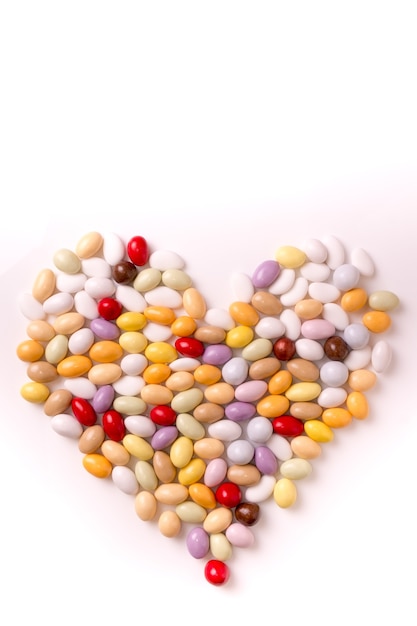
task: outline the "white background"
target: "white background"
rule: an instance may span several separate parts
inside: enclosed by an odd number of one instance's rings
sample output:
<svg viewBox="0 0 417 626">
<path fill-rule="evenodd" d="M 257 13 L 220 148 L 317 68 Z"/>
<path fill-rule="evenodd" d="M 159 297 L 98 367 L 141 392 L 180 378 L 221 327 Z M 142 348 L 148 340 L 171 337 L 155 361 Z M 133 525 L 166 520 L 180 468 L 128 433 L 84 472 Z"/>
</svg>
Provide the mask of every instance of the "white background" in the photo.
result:
<svg viewBox="0 0 417 626">
<path fill-rule="evenodd" d="M 0 9 L 0 205 L 1 209 L 0 258 L 2 267 L 1 352 L 2 397 L 0 448 L 0 623 L 109 624 L 155 620 L 178 624 L 236 621 L 318 625 L 384 623 L 415 625 L 415 562 L 417 557 L 415 468 L 416 414 L 415 410 L 417 133 L 416 50 L 414 2 L 280 2 L 15 2 L 3 2 Z M 286 512 L 273 505 L 264 508 L 253 548 L 234 552 L 231 583 L 218 589 L 205 582 L 202 563 L 189 557 L 182 539 L 168 540 L 135 516 L 132 500 L 109 483 L 92 478 L 82 469 L 77 446 L 53 433 L 43 413 L 18 397 L 26 368 L 14 358 L 16 345 L 25 338 L 26 323 L 15 305 L 19 293 L 27 289 L 58 248 L 71 247 L 88 230 L 113 231 L 126 238 L 141 233 L 154 249 L 166 247 L 178 251 L 211 307 L 229 303 L 231 271 L 250 272 L 282 244 L 300 245 L 306 238 L 334 234 L 350 249 L 359 245 L 371 253 L 378 270 L 369 287 L 394 290 L 402 300 L 388 335 L 394 350 L 393 362 L 370 395 L 371 417 L 340 432 L 315 463 L 313 474 L 299 486 L 299 503 Z"/>
</svg>

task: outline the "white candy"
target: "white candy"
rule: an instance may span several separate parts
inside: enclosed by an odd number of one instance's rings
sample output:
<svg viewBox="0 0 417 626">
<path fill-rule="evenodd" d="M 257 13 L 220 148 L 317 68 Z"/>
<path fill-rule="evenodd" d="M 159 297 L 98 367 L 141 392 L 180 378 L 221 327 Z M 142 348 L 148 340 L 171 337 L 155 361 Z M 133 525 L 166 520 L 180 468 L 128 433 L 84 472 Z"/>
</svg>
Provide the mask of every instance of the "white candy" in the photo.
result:
<svg viewBox="0 0 417 626">
<path fill-rule="evenodd" d="M 296 351 L 299 357 L 305 359 L 312 361 L 320 361 L 324 356 L 324 348 L 318 341 L 306 338 L 299 338 L 295 343 Z"/>
<path fill-rule="evenodd" d="M 324 263 L 315 263 L 309 262 L 300 267 L 300 272 L 301 276 L 305 277 L 308 281 L 313 282 L 321 282 L 327 280 L 330 275 L 331 271 L 328 265 Z"/>
<path fill-rule="evenodd" d="M 179 372 L 183 371 L 190 372 L 194 370 L 201 365 L 199 359 L 190 357 L 181 357 L 176 359 L 169 364 L 170 369 L 174 372 Z"/>
<path fill-rule="evenodd" d="M 326 303 L 335 302 L 340 296 L 340 290 L 334 285 L 328 283 L 316 282 L 311 282 L 308 288 L 308 292 L 311 298 L 315 299 L 324 304 Z"/>
<path fill-rule="evenodd" d="M 327 249 L 327 255 L 326 262 L 331 269 L 333 270 L 344 263 L 345 259 L 345 250 L 343 245 L 339 239 L 331 235 L 327 235 L 329 236 L 324 236 L 322 240 Z"/>
<path fill-rule="evenodd" d="M 146 384 L 143 378 L 139 376 L 132 376 L 126 375 L 121 377 L 113 383 L 113 388 L 117 394 L 124 396 L 133 396 L 138 395 L 145 385 Z"/>
<path fill-rule="evenodd" d="M 248 303 L 250 302 L 255 291 L 252 281 L 249 275 L 241 272 L 234 272 L 231 276 L 230 282 L 233 299 L 235 301 L 245 302 Z"/>
<path fill-rule="evenodd" d="M 338 361 L 328 361 L 321 366 L 320 371 L 320 378 L 322 383 L 331 387 L 339 387 L 346 383 L 349 375 L 349 370 L 347 366 L 342 362 Z"/>
<path fill-rule="evenodd" d="M 358 268 L 360 274 L 366 277 L 370 277 L 374 275 L 375 269 L 373 260 L 370 256 L 364 249 L 360 248 L 356 248 L 352 250 L 350 258 L 351 258 L 351 263 Z"/>
<path fill-rule="evenodd" d="M 125 259 L 126 252 L 126 248 L 124 243 L 118 235 L 114 233 L 108 233 L 103 236 L 103 255 L 105 260 L 109 265 L 113 266 L 119 263 Z"/>
<path fill-rule="evenodd" d="M 18 302 L 21 313 L 28 319 L 33 321 L 38 320 L 43 320 L 47 317 L 43 307 L 41 303 L 37 300 L 29 293 L 22 293 L 19 297 L 19 302 Z"/>
<path fill-rule="evenodd" d="M 82 273 L 72 274 L 57 272 L 56 281 L 56 288 L 60 291 L 74 294 L 83 289 L 87 279 L 86 275 Z"/>
<path fill-rule="evenodd" d="M 172 269 L 183 269 L 185 263 L 183 259 L 175 252 L 167 250 L 159 250 L 152 253 L 149 258 L 149 264 L 151 268 L 155 268 L 161 271 Z"/>
<path fill-rule="evenodd" d="M 295 341 L 299 338 L 301 331 L 301 321 L 295 312 L 291 309 L 285 309 L 280 316 L 280 320 L 283 324 L 286 330 L 286 336 L 291 340 Z"/>
<path fill-rule="evenodd" d="M 138 292 L 132 287 L 128 285 L 118 285 L 116 290 L 115 297 L 126 310 L 136 312 L 143 312 L 147 305 L 145 298 Z"/>
<path fill-rule="evenodd" d="M 281 320 L 271 316 L 263 316 L 254 328 L 256 335 L 262 338 L 275 339 L 281 337 L 285 334 L 286 329 L 284 325 Z"/>
<path fill-rule="evenodd" d="M 147 416 L 143 415 L 130 415 L 125 418 L 124 423 L 127 431 L 138 436 L 143 437 L 152 437 L 155 433 L 157 428 L 155 423 Z"/>
<path fill-rule="evenodd" d="M 233 329 L 236 325 L 233 319 L 228 311 L 224 309 L 220 308 L 211 308 L 206 311 L 205 322 L 209 325 L 217 326 L 227 331 Z"/>
<path fill-rule="evenodd" d="M 333 302 L 323 304 L 322 315 L 321 313 L 322 318 L 329 322 L 333 324 L 336 329 L 342 331 L 349 325 L 350 321 L 348 314 L 344 310 L 340 305 Z"/>
<path fill-rule="evenodd" d="M 144 297 L 148 305 L 155 306 L 163 306 L 168 307 L 173 309 L 180 308 L 183 302 L 181 293 L 164 285 L 160 285 L 152 290 L 145 292 Z"/>
<path fill-rule="evenodd" d="M 347 263 L 348 264 L 343 264 L 336 268 L 333 274 L 333 283 L 338 289 L 343 291 L 347 291 L 354 288 L 358 284 L 360 277 L 360 273 L 357 267 L 351 264 Z"/>
<path fill-rule="evenodd" d="M 281 295 L 285 293 L 292 288 L 296 278 L 296 274 L 294 269 L 290 268 L 282 268 L 278 277 L 273 283 L 269 286 L 268 291 L 274 295 Z"/>
<path fill-rule="evenodd" d="M 74 303 L 74 299 L 72 295 L 68 293 L 63 292 L 59 292 L 54 294 L 48 298 L 43 302 L 43 308 L 46 314 L 55 315 L 60 315 L 70 311 L 73 307 Z"/>
<path fill-rule="evenodd" d="M 165 342 L 169 340 L 172 335 L 172 332 L 170 326 L 168 326 L 152 322 L 148 322 L 141 332 L 150 342 L 158 342 L 162 341 Z"/>
<path fill-rule="evenodd" d="M 84 274 L 88 277 L 92 277 L 111 278 L 112 274 L 112 269 L 107 261 L 100 257 L 91 257 L 82 261 L 82 270 Z"/>
<path fill-rule="evenodd" d="M 293 457 L 293 452 L 290 444 L 288 440 L 284 437 L 275 433 L 273 433 L 270 438 L 266 441 L 265 445 L 273 452 L 277 459 L 281 461 L 285 461 Z"/>
<path fill-rule="evenodd" d="M 301 276 L 295 279 L 295 281 L 292 287 L 285 293 L 281 295 L 280 300 L 283 306 L 287 307 L 291 307 L 301 300 L 305 297 L 308 291 L 308 281 L 305 277 Z"/>
<path fill-rule="evenodd" d="M 326 261 L 327 255 L 327 249 L 323 243 L 319 239 L 311 238 L 306 242 L 302 248 L 308 258 L 311 262 L 318 263 L 322 263 Z"/>
<path fill-rule="evenodd" d="M 80 397 L 84 399 L 89 400 L 93 399 L 97 391 L 97 388 L 88 378 L 80 377 L 73 378 L 68 378 L 64 380 L 64 388 L 71 392 L 74 397 Z"/>
<path fill-rule="evenodd" d="M 68 347 L 70 352 L 75 355 L 81 355 L 86 353 L 90 349 L 93 344 L 95 340 L 95 336 L 90 328 L 81 328 L 73 333 L 69 338 Z"/>
<path fill-rule="evenodd" d="M 133 470 L 128 467 L 124 466 L 114 466 L 112 472 L 111 477 L 115 485 L 123 492 L 129 495 L 136 495 L 139 490 L 139 484 Z"/>
<path fill-rule="evenodd" d="M 74 307 L 76 311 L 82 315 L 87 319 L 92 320 L 98 317 L 97 302 L 93 297 L 84 290 L 82 290 L 74 295 Z"/>
<path fill-rule="evenodd" d="M 116 291 L 116 287 L 114 283 L 110 278 L 98 277 L 91 277 L 86 280 L 84 287 L 85 292 L 89 294 L 93 298 L 97 300 L 108 297 L 112 296 Z"/>
<path fill-rule="evenodd" d="M 248 441 L 243 439 L 239 439 L 230 443 L 227 449 L 227 456 L 229 460 L 232 464 L 245 465 L 251 462 L 254 456 L 254 446 Z"/>
<path fill-rule="evenodd" d="M 347 397 L 347 391 L 342 387 L 329 387 L 324 389 L 323 389 L 317 399 L 317 403 L 324 408 L 330 408 L 339 406 L 344 403 Z"/>
<path fill-rule="evenodd" d="M 222 441 L 230 442 L 240 438 L 242 434 L 242 428 L 239 423 L 235 422 L 231 420 L 220 420 L 216 422 L 209 425 L 207 430 L 210 437 L 216 438 Z"/>
<path fill-rule="evenodd" d="M 232 385 L 236 386 L 242 383 L 246 380 L 248 374 L 249 366 L 247 362 L 244 358 L 240 357 L 232 357 L 223 365 L 222 370 L 222 376 L 224 381 Z"/>
<path fill-rule="evenodd" d="M 384 372 L 389 366 L 392 358 L 392 351 L 390 345 L 384 340 L 379 340 L 374 346 L 372 350 L 371 360 L 372 366 L 376 373 L 380 373 Z"/>
<path fill-rule="evenodd" d="M 261 416 L 255 416 L 248 421 L 246 434 L 251 441 L 255 443 L 265 443 L 269 440 L 273 433 L 273 428 L 271 420 L 265 417 Z"/>
<path fill-rule="evenodd" d="M 123 357 L 120 363 L 121 368 L 124 373 L 131 376 L 135 376 L 141 374 L 148 365 L 148 361 L 143 354 L 128 354 Z"/>
<path fill-rule="evenodd" d="M 80 422 L 76 418 L 69 414 L 58 414 L 53 416 L 50 422 L 52 429 L 58 434 L 65 437 L 72 439 L 79 439 L 79 438 L 83 432 L 83 428 Z"/>
<path fill-rule="evenodd" d="M 276 478 L 273 476 L 264 474 L 260 479 L 258 483 L 247 488 L 245 494 L 245 498 L 250 502 L 259 503 L 267 500 L 273 493 L 276 482 Z"/>
<path fill-rule="evenodd" d="M 352 350 L 344 360 L 344 363 L 348 368 L 351 371 L 367 367 L 371 360 L 372 349 L 369 345 L 360 349 L 356 349 Z"/>
</svg>

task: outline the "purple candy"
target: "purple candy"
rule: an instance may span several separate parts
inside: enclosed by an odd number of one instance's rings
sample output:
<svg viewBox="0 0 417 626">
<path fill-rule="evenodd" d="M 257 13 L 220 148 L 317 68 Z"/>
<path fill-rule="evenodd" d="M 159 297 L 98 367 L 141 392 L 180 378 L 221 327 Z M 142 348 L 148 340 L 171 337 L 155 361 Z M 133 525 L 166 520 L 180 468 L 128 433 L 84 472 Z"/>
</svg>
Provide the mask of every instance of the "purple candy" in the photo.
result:
<svg viewBox="0 0 417 626">
<path fill-rule="evenodd" d="M 102 318 L 97 318 L 92 320 L 90 324 L 90 328 L 96 336 L 102 339 L 107 340 L 112 340 L 118 338 L 120 334 L 120 331 L 116 324 L 106 320 Z"/>
<path fill-rule="evenodd" d="M 104 385 L 98 389 L 94 396 L 92 400 L 92 405 L 94 409 L 97 413 L 103 413 L 110 409 L 114 399 L 115 393 L 113 387 L 110 385 Z"/>
<path fill-rule="evenodd" d="M 186 542 L 187 548 L 191 556 L 197 559 L 204 558 L 207 554 L 209 550 L 209 536 L 203 528 L 199 527 L 195 527 L 190 530 L 186 538 Z"/>
<path fill-rule="evenodd" d="M 243 421 L 249 419 L 255 415 L 256 411 L 256 407 L 252 403 L 235 401 L 231 403 L 226 406 L 225 410 L 225 414 L 227 418 L 231 420 L 236 422 Z"/>
<path fill-rule="evenodd" d="M 178 429 L 174 426 L 166 426 L 158 429 L 153 436 L 151 440 L 151 444 L 154 450 L 162 450 L 170 445 L 177 439 L 178 435 Z"/>
<path fill-rule="evenodd" d="M 252 276 L 252 283 L 256 289 L 260 289 L 268 287 L 276 280 L 279 275 L 281 269 L 279 263 L 273 260 L 266 260 L 259 265 L 255 270 Z"/>
<path fill-rule="evenodd" d="M 211 344 L 206 347 L 202 356 L 203 362 L 208 364 L 215 365 L 221 365 L 227 362 L 233 355 L 232 349 L 228 346 L 223 344 Z"/>
<path fill-rule="evenodd" d="M 278 471 L 278 463 L 277 459 L 271 450 L 265 446 L 258 446 L 255 450 L 255 464 L 258 469 L 262 474 L 273 475 Z"/>
</svg>

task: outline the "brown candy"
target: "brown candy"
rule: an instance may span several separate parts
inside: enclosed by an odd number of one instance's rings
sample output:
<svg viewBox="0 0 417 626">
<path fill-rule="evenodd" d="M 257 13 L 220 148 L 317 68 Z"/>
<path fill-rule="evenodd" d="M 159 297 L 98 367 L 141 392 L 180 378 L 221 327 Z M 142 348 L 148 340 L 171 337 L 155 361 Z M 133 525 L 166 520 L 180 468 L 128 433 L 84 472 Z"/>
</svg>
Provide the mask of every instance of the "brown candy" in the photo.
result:
<svg viewBox="0 0 417 626">
<path fill-rule="evenodd" d="M 137 274 L 137 270 L 136 266 L 132 263 L 128 261 L 121 261 L 121 262 L 112 267 L 112 276 L 115 281 L 120 284 L 128 284 L 132 282 L 136 278 Z"/>
<path fill-rule="evenodd" d="M 258 504 L 254 503 L 245 502 L 241 502 L 236 506 L 235 511 L 235 516 L 237 521 L 246 526 L 252 526 L 258 521 L 260 512 L 260 508 Z"/>
<path fill-rule="evenodd" d="M 324 344 L 324 351 L 327 357 L 332 360 L 338 361 L 342 361 L 346 358 L 350 351 L 349 347 L 342 337 L 338 336 L 332 336 L 327 339 Z"/>
</svg>

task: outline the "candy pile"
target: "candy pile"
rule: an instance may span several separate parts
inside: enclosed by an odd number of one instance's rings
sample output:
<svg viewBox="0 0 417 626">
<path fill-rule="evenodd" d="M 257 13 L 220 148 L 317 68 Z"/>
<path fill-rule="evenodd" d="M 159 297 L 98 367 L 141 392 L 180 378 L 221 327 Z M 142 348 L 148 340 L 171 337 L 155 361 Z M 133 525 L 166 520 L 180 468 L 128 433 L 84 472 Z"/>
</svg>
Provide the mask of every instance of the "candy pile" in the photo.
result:
<svg viewBox="0 0 417 626">
<path fill-rule="evenodd" d="M 143 236 L 133 236 L 126 245 L 118 235 L 89 232 L 78 241 L 74 250 L 60 249 L 53 256 L 53 269 L 45 268 L 36 275 L 31 292 L 20 294 L 20 311 L 28 319 L 27 338 L 17 346 L 17 357 L 26 364 L 29 381 L 21 387 L 21 395 L 26 401 L 41 404 L 56 433 L 77 440 L 85 470 L 97 478 L 110 478 L 119 489 L 134 497 L 134 508 L 141 521 L 155 520 L 163 536 L 174 537 L 184 533 L 187 551 L 195 559 L 206 559 L 205 578 L 214 585 L 224 584 L 230 577 L 228 562 L 235 547 L 250 547 L 255 541 L 252 527 L 258 522 L 261 503 L 271 497 L 281 509 L 292 506 L 297 499 L 297 482 L 312 473 L 312 462 L 339 429 L 368 416 L 369 408 L 366 393 L 391 362 L 391 346 L 379 336 L 391 327 L 390 312 L 399 305 L 398 297 L 389 290 L 367 292 L 361 283 L 374 274 L 374 263 L 365 250 L 356 248 L 349 255 L 340 240 L 333 236 L 307 241 L 303 247 L 281 246 L 273 258 L 261 262 L 251 276 L 235 272 L 231 277 L 233 300 L 228 309 L 208 308 L 203 293 L 195 288 L 181 256 L 170 250 L 150 251 Z"/>
</svg>

